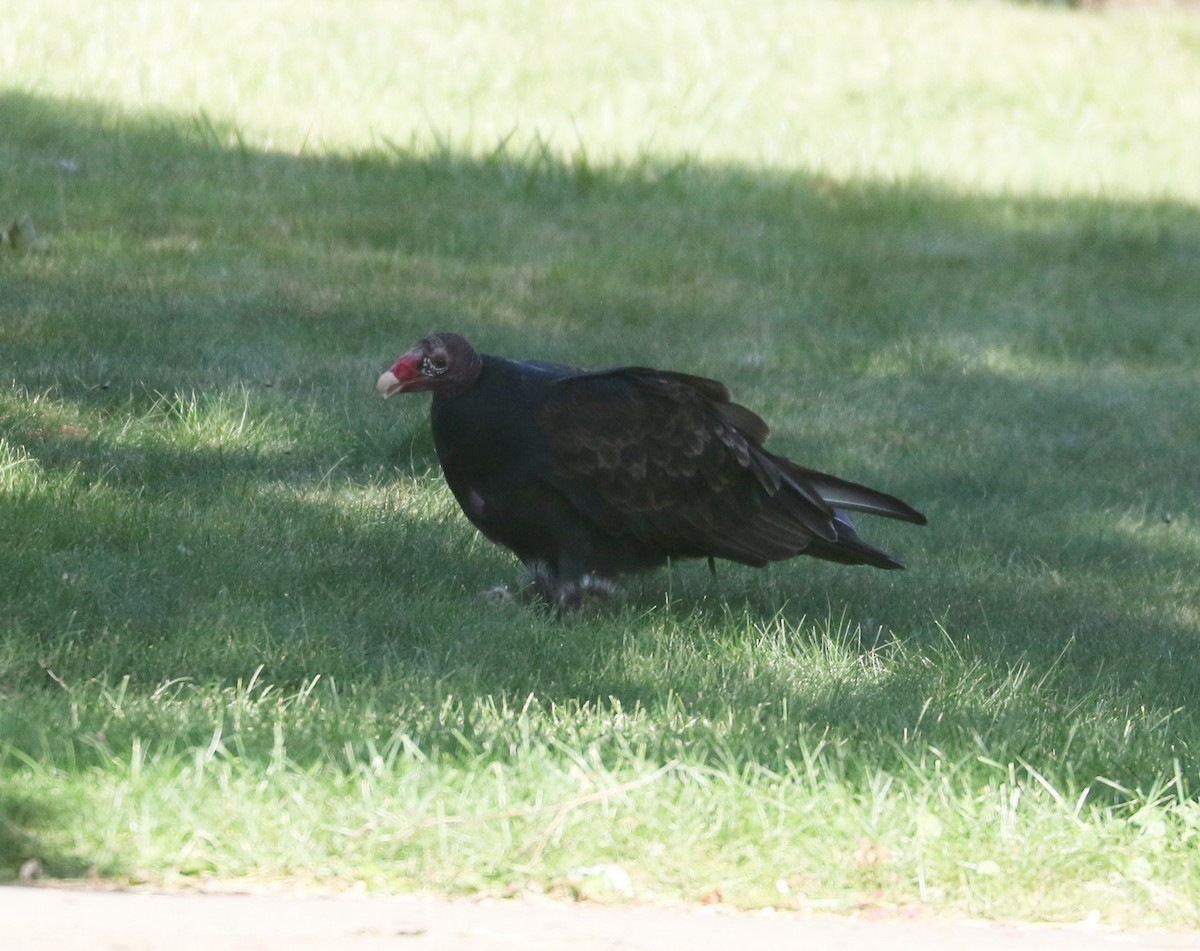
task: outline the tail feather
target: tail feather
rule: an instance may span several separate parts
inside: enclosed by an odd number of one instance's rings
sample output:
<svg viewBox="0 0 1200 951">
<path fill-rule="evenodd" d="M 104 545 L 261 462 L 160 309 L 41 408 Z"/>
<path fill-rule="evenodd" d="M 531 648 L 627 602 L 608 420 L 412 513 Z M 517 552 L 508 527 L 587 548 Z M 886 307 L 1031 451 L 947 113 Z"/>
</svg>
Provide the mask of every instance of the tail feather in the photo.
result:
<svg viewBox="0 0 1200 951">
<path fill-rule="evenodd" d="M 866 486 L 790 463 L 788 470 L 792 477 L 808 483 L 828 506 L 834 508 L 862 512 L 924 525 L 928 522 L 924 515 L 900 499 Z"/>
<path fill-rule="evenodd" d="M 892 570 L 905 568 L 903 564 L 881 549 L 864 541 L 858 534 L 849 520 L 843 513 L 839 512 L 836 519 L 838 538 L 835 543 L 829 543 L 819 539 L 813 539 L 807 553 L 816 557 L 846 564 L 865 564 L 878 568 Z"/>
</svg>

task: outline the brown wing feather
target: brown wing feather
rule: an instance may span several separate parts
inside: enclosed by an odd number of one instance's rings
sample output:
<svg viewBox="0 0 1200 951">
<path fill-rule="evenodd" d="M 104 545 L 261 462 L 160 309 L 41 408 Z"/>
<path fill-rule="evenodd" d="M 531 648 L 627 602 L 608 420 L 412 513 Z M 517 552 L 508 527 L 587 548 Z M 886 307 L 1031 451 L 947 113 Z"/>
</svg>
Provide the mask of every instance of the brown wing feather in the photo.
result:
<svg viewBox="0 0 1200 951">
<path fill-rule="evenodd" d="M 761 445 L 768 427 L 755 413 L 730 401 L 727 389 L 717 381 L 639 367 L 569 377 L 555 383 L 541 418 L 552 445 L 554 485 L 605 531 L 635 536 L 650 552 L 677 557 L 715 555 L 757 565 L 803 552 L 814 536 L 834 542 L 833 511 L 814 493 L 796 482 Z"/>
</svg>

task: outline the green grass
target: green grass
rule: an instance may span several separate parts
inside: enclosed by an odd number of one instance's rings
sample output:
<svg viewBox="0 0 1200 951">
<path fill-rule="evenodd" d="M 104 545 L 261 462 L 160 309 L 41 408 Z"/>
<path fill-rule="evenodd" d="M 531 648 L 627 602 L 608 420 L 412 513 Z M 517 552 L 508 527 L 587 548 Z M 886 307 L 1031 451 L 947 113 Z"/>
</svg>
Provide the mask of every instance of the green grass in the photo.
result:
<svg viewBox="0 0 1200 951">
<path fill-rule="evenodd" d="M 434 13 L 419 5 L 345 4 L 301 24 L 274 6 L 131 6 L 135 26 L 92 4 L 11 11 L 0 34 L 0 224 L 26 214 L 38 235 L 24 251 L 0 244 L 0 876 L 36 856 L 51 876 L 184 883 L 220 877 L 447 891 L 627 898 L 588 867 L 619 865 L 638 896 L 838 910 L 919 905 L 933 913 L 1194 927 L 1199 924 L 1200 528 L 1196 506 L 1200 337 L 1199 21 L 1172 15 L 1097 15 L 994 3 L 767 3 L 738 16 L 702 4 L 614 5 L 577 24 L 556 7 L 514 2 Z M 761 571 L 687 563 L 631 582 L 613 612 L 561 623 L 532 608 L 484 606 L 476 593 L 519 573 L 464 523 L 437 474 L 422 400 L 377 401 L 373 379 L 421 334 L 458 328 L 492 352 L 603 365 L 646 362 L 720 377 L 773 424 L 772 445 L 810 464 L 890 490 L 929 513 L 928 529 L 863 520 L 864 533 L 910 564 L 901 574 L 799 561 Z"/>
</svg>

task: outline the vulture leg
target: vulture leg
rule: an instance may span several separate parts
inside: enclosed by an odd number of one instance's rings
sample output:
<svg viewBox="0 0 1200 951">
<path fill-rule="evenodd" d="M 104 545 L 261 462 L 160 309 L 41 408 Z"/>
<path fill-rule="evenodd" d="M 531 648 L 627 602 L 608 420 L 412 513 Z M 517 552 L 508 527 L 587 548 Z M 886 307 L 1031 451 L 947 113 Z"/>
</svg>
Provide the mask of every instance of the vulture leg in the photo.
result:
<svg viewBox="0 0 1200 951">
<path fill-rule="evenodd" d="M 563 613 L 575 613 L 587 604 L 606 601 L 616 593 L 617 585 L 612 579 L 568 564 L 561 565 L 556 569 L 547 562 L 538 560 L 527 563 L 533 594 L 556 611 Z"/>
</svg>

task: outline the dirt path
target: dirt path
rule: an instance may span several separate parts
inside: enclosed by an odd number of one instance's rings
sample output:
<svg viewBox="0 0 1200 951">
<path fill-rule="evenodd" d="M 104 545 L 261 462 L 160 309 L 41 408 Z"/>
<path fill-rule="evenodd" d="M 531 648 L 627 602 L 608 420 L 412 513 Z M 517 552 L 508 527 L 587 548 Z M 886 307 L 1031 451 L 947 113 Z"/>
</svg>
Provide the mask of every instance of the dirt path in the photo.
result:
<svg viewBox="0 0 1200 951">
<path fill-rule="evenodd" d="M 1200 949 L 1200 935 L 1125 932 L 1083 927 L 1063 928 L 729 913 L 721 910 L 645 907 L 612 907 L 544 901 L 464 901 L 415 896 L 367 897 L 318 897 L 79 890 L 12 886 L 0 888 L 0 946 L 7 951 L 121 951 L 214 949 L 241 951 L 367 951 L 381 947 L 411 951 L 609 951 L 669 951 L 718 951 L 783 948 L 910 951 L 1059 951 L 1064 948 L 1115 949 L 1134 951 Z"/>
</svg>

